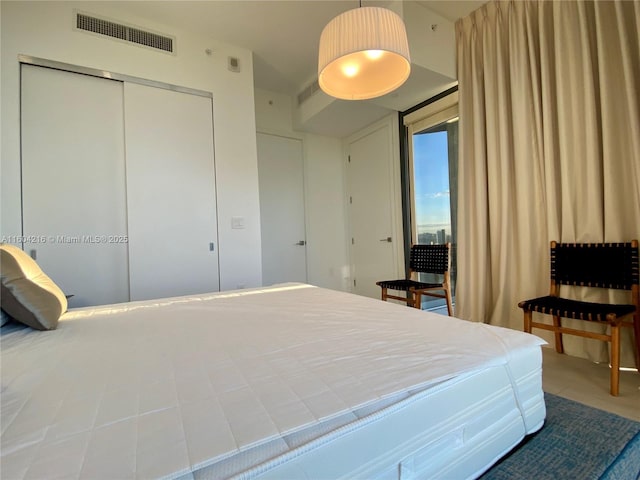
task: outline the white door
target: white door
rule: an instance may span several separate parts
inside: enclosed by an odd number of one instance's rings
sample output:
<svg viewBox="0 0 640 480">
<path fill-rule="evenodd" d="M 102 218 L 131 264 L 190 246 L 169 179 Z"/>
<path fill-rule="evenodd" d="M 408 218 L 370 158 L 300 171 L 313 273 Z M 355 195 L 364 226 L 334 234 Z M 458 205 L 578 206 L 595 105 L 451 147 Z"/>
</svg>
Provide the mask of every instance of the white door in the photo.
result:
<svg viewBox="0 0 640 480">
<path fill-rule="evenodd" d="M 392 151 L 390 127 L 385 125 L 349 143 L 349 160 L 347 169 L 349 200 L 349 219 L 351 238 L 351 257 L 353 284 L 353 293 L 374 298 L 380 298 L 380 289 L 375 283 L 380 280 L 399 279 L 396 258 L 396 244 L 402 245 L 402 238 L 394 238 L 393 199 L 392 179 L 393 175 Z"/>
<path fill-rule="evenodd" d="M 130 285 L 132 301 L 188 294 L 204 293 L 219 290 L 218 251 L 214 162 L 212 100 L 205 97 L 136 84 L 125 83 L 125 119 Z"/>
<path fill-rule="evenodd" d="M 261 217 L 263 285 L 287 282 L 307 282 L 305 225 L 303 159 L 302 140 L 261 133 L 257 133 L 257 142 Z"/>
<path fill-rule="evenodd" d="M 73 307 L 129 301 L 126 237 L 127 233 L 123 125 L 122 82 L 22 64 L 21 79 L 22 194 L 23 206 L 23 232 L 27 240 L 22 247 L 34 256 L 41 267 L 68 295 L 73 295 L 68 304 Z"/>
</svg>

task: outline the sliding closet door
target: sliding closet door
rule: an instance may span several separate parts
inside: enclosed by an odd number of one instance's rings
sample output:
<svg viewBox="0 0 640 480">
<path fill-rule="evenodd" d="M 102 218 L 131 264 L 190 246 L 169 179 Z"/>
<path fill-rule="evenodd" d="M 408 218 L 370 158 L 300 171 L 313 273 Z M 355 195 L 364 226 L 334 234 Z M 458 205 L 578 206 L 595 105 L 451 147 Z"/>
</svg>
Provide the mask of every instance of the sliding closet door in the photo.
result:
<svg viewBox="0 0 640 480">
<path fill-rule="evenodd" d="M 210 98 L 136 84 L 125 83 L 125 121 L 130 277 L 131 300 L 138 300 L 207 292 L 219 290 L 217 228 L 214 165 L 212 103 Z"/>
<path fill-rule="evenodd" d="M 115 81 L 22 64 L 21 87 L 22 185 L 24 249 L 35 257 L 42 268 L 71 297 L 69 306 L 83 306 L 129 301 L 123 124 L 123 83 Z"/>
</svg>

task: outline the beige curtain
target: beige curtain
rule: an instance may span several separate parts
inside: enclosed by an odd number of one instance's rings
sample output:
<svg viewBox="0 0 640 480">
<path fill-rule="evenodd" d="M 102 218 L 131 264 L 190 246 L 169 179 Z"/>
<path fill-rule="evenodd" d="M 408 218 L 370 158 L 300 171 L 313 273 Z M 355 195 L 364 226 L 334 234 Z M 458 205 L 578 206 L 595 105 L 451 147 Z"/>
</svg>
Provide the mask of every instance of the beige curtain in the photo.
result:
<svg viewBox="0 0 640 480">
<path fill-rule="evenodd" d="M 523 323 L 518 301 L 547 294 L 549 286 L 549 242 L 618 242 L 640 237 L 640 1 L 524 1 L 493 1 L 456 23 L 460 118 L 457 316 L 521 330 Z M 604 342 L 565 335 L 566 353 L 605 362 L 609 356 Z M 632 337 L 627 329 L 622 345 L 622 365 L 632 366 L 634 362 Z M 567 289 L 560 293 L 592 301 L 603 301 L 598 292 L 586 297 Z M 623 291 L 604 299 L 628 302 L 628 293 Z M 547 333 L 536 329 L 535 333 L 551 341 Z"/>
</svg>

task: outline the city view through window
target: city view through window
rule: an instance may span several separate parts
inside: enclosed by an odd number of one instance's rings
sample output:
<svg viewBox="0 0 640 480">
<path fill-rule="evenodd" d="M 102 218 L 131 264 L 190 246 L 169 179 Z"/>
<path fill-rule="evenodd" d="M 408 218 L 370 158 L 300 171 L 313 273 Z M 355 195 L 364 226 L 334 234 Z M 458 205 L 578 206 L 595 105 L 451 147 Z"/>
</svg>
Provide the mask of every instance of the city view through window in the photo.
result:
<svg viewBox="0 0 640 480">
<path fill-rule="evenodd" d="M 414 187 L 417 240 L 419 244 L 430 244 L 451 242 L 451 218 L 447 130 L 442 130 L 431 133 L 427 132 L 414 135 Z"/>
</svg>

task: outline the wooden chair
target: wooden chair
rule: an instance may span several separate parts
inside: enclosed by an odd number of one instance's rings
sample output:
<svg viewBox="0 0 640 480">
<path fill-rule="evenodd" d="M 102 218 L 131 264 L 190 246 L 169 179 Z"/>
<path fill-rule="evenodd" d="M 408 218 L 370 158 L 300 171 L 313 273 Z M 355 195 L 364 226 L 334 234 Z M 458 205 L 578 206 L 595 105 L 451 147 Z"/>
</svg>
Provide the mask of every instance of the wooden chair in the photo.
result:
<svg viewBox="0 0 640 480">
<path fill-rule="evenodd" d="M 381 300 L 394 299 L 404 301 L 409 306 L 421 309 L 422 295 L 446 299 L 448 314 L 453 315 L 450 284 L 450 243 L 444 244 L 428 245 L 416 244 L 411 246 L 410 253 L 409 271 L 406 279 L 379 281 L 375 284 L 382 288 Z M 442 283 L 428 283 L 418 281 L 418 273 L 428 273 L 442 275 Z M 387 290 L 405 291 L 405 296 L 391 295 Z M 444 293 L 435 293 L 440 290 Z"/>
<path fill-rule="evenodd" d="M 524 310 L 524 331 L 531 333 L 533 327 L 553 331 L 555 335 L 555 344 L 557 353 L 564 353 L 562 334 L 569 334 L 611 342 L 611 356 L 610 393 L 614 396 L 619 395 L 620 327 L 634 327 L 637 347 L 636 352 L 636 362 L 640 367 L 640 302 L 638 241 L 634 240 L 629 243 L 618 243 L 578 244 L 551 242 L 551 264 L 550 295 L 520 302 L 518 306 Z M 583 302 L 560 297 L 560 285 L 568 285 L 609 289 L 622 289 L 631 291 L 631 304 L 616 304 Z M 609 334 L 591 332 L 562 326 L 560 318 L 569 318 L 608 325 Z M 533 321 L 532 312 L 552 315 L 553 325 Z"/>
</svg>

